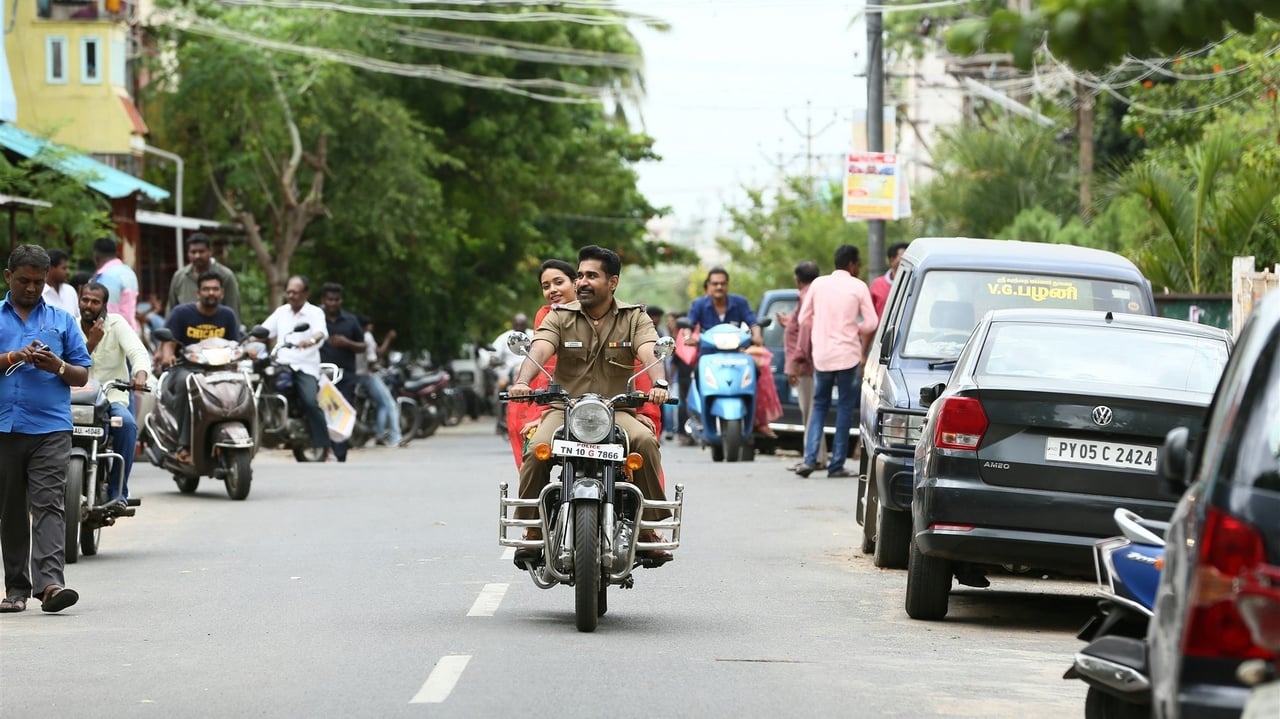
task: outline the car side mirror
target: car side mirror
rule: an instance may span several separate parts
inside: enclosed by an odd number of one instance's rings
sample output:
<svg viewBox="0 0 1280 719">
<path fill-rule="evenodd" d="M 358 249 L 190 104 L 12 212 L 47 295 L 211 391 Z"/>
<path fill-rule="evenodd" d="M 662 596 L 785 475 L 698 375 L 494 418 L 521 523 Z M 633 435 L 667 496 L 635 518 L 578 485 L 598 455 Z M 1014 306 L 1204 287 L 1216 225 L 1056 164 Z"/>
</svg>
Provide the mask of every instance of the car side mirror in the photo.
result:
<svg viewBox="0 0 1280 719">
<path fill-rule="evenodd" d="M 946 383 L 937 383 L 932 385 L 928 385 L 921 388 L 919 392 L 920 401 L 923 406 L 928 407 L 939 398 L 946 388 Z"/>
<path fill-rule="evenodd" d="M 1163 481 L 1166 489 L 1172 494 L 1181 495 L 1189 485 L 1187 473 L 1189 464 L 1189 453 L 1188 446 L 1189 430 L 1185 427 L 1175 427 L 1168 432 L 1157 458 L 1157 474 Z"/>
<path fill-rule="evenodd" d="M 891 356 L 894 343 L 894 336 L 897 328 L 893 326 L 888 326 L 881 337 L 878 357 L 880 364 L 888 364 Z"/>
</svg>

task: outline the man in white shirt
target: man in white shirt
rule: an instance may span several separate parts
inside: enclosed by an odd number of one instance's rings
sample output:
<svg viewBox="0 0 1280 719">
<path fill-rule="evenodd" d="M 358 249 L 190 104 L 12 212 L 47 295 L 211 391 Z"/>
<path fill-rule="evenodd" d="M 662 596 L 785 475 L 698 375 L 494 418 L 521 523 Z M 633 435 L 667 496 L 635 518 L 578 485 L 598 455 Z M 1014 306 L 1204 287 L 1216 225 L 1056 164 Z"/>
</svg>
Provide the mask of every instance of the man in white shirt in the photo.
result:
<svg viewBox="0 0 1280 719">
<path fill-rule="evenodd" d="M 42 296 L 46 304 L 62 309 L 75 316 L 80 316 L 79 304 L 75 288 L 68 282 L 69 270 L 69 255 L 64 251 L 52 248 L 48 253 L 50 260 L 50 267 L 46 276 L 46 281 Z"/>
<path fill-rule="evenodd" d="M 91 281 L 82 286 L 79 301 L 79 326 L 86 339 L 86 345 L 93 359 L 89 377 L 103 384 L 116 380 L 131 379 L 133 389 L 141 391 L 149 387 L 151 357 L 138 336 L 123 318 L 106 310 L 110 291 L 100 283 Z M 129 480 L 137 442 L 137 427 L 135 418 L 129 408 L 129 394 L 121 389 L 108 390 L 111 417 L 121 419 L 121 425 L 110 429 L 115 451 L 123 457 L 123 462 L 112 467 L 112 476 L 109 489 L 109 501 L 121 511 L 127 506 Z"/>
<path fill-rule="evenodd" d="M 282 336 L 296 346 L 281 349 L 277 356 L 277 361 L 293 369 L 293 379 L 299 401 L 302 405 L 314 447 L 328 449 L 330 445 L 325 418 L 318 401 L 320 366 L 320 345 L 328 339 L 326 316 L 321 308 L 308 302 L 309 286 L 307 280 L 300 276 L 293 276 L 286 283 L 286 304 L 276 309 L 262 324 L 268 331 L 273 345 Z M 309 328 L 299 333 L 293 329 L 301 323 L 306 323 Z"/>
</svg>

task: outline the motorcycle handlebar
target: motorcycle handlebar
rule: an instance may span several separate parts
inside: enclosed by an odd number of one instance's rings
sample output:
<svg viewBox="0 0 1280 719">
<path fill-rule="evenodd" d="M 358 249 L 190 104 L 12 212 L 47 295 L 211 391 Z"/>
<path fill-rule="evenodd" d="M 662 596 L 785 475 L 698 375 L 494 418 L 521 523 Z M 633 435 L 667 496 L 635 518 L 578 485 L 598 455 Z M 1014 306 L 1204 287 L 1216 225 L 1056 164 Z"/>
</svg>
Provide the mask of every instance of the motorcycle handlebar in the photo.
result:
<svg viewBox="0 0 1280 719">
<path fill-rule="evenodd" d="M 528 395 L 512 397 L 507 391 L 502 391 L 497 394 L 499 400 L 515 402 L 535 402 L 539 404 L 546 404 L 556 401 L 566 401 L 569 397 L 563 392 L 553 392 L 546 390 L 537 390 Z M 606 401 L 612 406 L 622 406 L 637 407 L 649 401 L 647 394 L 640 392 L 620 394 Z M 667 405 L 678 406 L 680 402 L 678 398 L 670 397 L 662 404 Z"/>
<path fill-rule="evenodd" d="M 150 387 L 144 387 L 140 389 L 134 389 L 131 381 L 129 381 L 116 379 L 118 380 L 112 380 L 106 384 L 106 389 L 116 389 L 126 391 L 133 391 L 146 392 L 148 393 L 152 391 Z"/>
</svg>

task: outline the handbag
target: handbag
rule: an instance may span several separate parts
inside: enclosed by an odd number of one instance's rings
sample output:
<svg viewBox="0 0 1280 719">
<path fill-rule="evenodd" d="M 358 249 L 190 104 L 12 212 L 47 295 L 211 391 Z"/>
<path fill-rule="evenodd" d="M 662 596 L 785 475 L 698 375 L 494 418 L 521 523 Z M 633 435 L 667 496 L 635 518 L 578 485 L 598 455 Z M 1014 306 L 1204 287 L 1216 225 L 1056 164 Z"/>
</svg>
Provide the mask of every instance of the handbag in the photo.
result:
<svg viewBox="0 0 1280 719">
<path fill-rule="evenodd" d="M 354 429 L 356 417 L 355 410 L 330 379 L 325 374 L 319 378 L 319 387 L 317 397 L 319 405 L 324 413 L 330 439 L 335 442 L 343 442 L 349 439 Z"/>
</svg>

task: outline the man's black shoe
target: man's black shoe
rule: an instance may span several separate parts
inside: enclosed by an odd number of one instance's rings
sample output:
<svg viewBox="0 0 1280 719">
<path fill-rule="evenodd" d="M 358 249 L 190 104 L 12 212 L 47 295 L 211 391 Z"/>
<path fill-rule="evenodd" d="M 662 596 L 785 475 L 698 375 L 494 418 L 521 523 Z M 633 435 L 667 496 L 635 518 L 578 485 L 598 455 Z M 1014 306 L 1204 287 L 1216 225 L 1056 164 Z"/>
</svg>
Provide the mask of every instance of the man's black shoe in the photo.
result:
<svg viewBox="0 0 1280 719">
<path fill-rule="evenodd" d="M 527 564 L 535 567 L 542 564 L 542 553 L 541 549 L 535 548 L 518 548 L 514 554 L 513 561 L 516 567 L 520 569 L 525 569 Z"/>
<path fill-rule="evenodd" d="M 829 478 L 845 478 L 853 476 L 852 473 L 844 469 L 841 469 L 833 471 L 828 471 L 827 476 Z"/>
<path fill-rule="evenodd" d="M 795 467 L 793 471 L 802 478 L 808 478 L 817 468 L 811 465 L 806 464 L 802 464 L 796 467 Z"/>
</svg>

